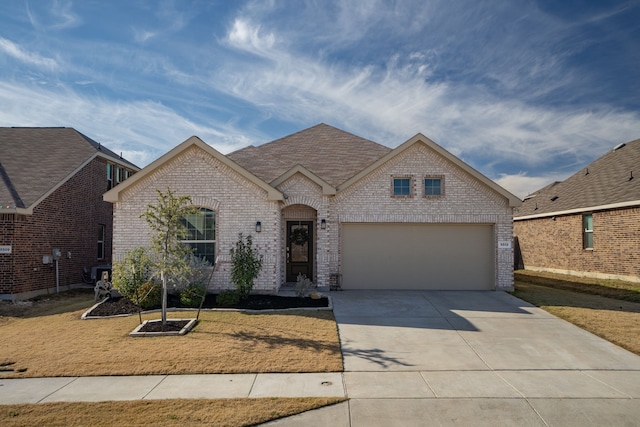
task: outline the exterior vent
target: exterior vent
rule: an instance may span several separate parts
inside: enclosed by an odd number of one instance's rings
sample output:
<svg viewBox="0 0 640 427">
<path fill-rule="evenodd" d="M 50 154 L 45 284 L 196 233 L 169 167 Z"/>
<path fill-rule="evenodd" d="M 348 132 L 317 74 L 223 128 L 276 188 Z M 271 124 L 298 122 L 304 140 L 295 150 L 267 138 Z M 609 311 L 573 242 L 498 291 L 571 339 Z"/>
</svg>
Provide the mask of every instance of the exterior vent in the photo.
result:
<svg viewBox="0 0 640 427">
<path fill-rule="evenodd" d="M 613 149 L 613 151 L 616 151 L 624 147 L 625 145 L 626 147 L 626 143 L 622 143 L 618 145 L 616 145 Z"/>
<path fill-rule="evenodd" d="M 552 201 L 555 201 L 556 200 L 560 197 L 556 195 L 555 195 L 549 199 Z"/>
</svg>

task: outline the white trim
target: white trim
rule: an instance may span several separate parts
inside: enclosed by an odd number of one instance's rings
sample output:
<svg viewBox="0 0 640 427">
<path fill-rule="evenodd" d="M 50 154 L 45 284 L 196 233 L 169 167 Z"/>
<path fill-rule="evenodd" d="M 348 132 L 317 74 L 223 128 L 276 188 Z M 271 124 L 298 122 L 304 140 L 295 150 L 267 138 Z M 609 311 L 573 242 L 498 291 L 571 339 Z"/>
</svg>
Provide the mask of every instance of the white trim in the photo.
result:
<svg viewBox="0 0 640 427">
<path fill-rule="evenodd" d="M 588 212 L 595 211 L 608 210 L 629 207 L 640 206 L 640 200 L 633 200 L 635 201 L 630 201 L 611 204 L 589 207 L 584 207 L 561 211 L 550 212 L 538 214 L 516 217 L 512 218 L 515 221 L 534 219 L 555 216 L 565 215 Z"/>
</svg>

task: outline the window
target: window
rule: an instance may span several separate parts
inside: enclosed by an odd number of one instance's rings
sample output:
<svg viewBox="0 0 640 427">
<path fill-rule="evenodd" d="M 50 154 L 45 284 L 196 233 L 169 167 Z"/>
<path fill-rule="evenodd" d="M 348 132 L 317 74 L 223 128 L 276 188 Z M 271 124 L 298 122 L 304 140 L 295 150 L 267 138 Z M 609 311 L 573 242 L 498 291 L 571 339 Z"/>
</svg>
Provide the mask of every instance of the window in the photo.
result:
<svg viewBox="0 0 640 427">
<path fill-rule="evenodd" d="M 411 190 L 411 177 L 403 177 L 401 178 L 393 178 L 393 193 L 392 193 L 394 197 L 409 197 L 412 195 Z"/>
<path fill-rule="evenodd" d="M 188 215 L 182 219 L 183 223 L 186 226 L 187 232 L 186 238 L 182 242 L 194 249 L 194 255 L 205 259 L 213 265 L 215 261 L 215 244 L 216 240 L 215 231 L 215 212 L 208 209 L 202 208 L 198 213 Z"/>
<path fill-rule="evenodd" d="M 105 258 L 105 244 L 106 226 L 103 224 L 99 224 L 98 228 L 97 251 L 97 259 L 101 260 Z"/>
<path fill-rule="evenodd" d="M 114 169 L 116 170 L 115 176 L 116 178 L 116 182 L 119 183 L 123 181 L 124 179 L 124 169 L 118 166 Z"/>
<path fill-rule="evenodd" d="M 592 214 L 584 214 L 583 217 L 583 249 L 593 249 L 593 219 Z"/>
<path fill-rule="evenodd" d="M 113 183 L 114 167 L 112 164 L 108 163 L 107 164 L 107 190 L 111 189 L 113 187 Z"/>
<path fill-rule="evenodd" d="M 443 177 L 426 177 L 424 180 L 424 197 L 442 196 L 444 194 L 443 181 Z"/>
</svg>

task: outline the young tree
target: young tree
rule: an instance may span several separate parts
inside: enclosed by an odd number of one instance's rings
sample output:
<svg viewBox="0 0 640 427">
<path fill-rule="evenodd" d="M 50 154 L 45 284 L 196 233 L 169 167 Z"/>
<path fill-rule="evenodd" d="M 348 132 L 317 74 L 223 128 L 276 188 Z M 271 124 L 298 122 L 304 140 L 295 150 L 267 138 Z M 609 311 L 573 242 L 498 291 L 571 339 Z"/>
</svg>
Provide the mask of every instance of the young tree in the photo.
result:
<svg viewBox="0 0 640 427">
<path fill-rule="evenodd" d="M 189 255 L 193 249 L 181 243 L 187 232 L 181 218 L 198 211 L 191 204 L 191 198 L 187 196 L 176 197 L 168 187 L 166 194 L 157 189 L 158 201 L 155 205 L 150 204 L 141 216 L 145 219 L 152 231 L 152 242 L 151 249 L 155 256 L 153 260 L 154 270 L 160 277 L 162 285 L 162 325 L 166 326 L 167 294 L 168 281 L 188 273 L 189 269 Z"/>
</svg>

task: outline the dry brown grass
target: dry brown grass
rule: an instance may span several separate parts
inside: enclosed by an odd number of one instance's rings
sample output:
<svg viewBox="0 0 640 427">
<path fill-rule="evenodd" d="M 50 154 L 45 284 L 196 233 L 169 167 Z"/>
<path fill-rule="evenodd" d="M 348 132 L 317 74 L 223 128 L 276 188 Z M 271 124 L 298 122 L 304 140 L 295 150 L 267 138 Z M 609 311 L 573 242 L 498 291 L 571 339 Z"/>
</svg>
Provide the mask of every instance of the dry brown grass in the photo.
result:
<svg viewBox="0 0 640 427">
<path fill-rule="evenodd" d="M 2 374 L 3 378 L 66 376 L 233 373 L 292 372 L 342 372 L 342 359 L 335 320 L 331 311 L 290 311 L 266 314 L 248 314 L 237 312 L 202 312 L 195 328 L 185 336 L 132 338 L 128 334 L 139 324 L 137 316 L 91 320 L 80 320 L 83 310 L 40 316 L 35 310 L 28 317 L 0 316 L 0 364 L 10 364 L 14 372 Z M 195 317 L 195 312 L 168 313 L 169 318 Z M 143 319 L 158 319 L 159 313 L 143 315 Z M 85 307 L 92 305 L 89 299 Z"/>
<path fill-rule="evenodd" d="M 245 426 L 258 424 L 274 419 L 295 414 L 345 400 L 334 398 L 273 398 L 265 399 L 180 400 L 82 403 L 52 403 L 32 405 L 0 405 L 0 424 L 7 427 L 20 426 L 133 426 L 141 426 L 154 425 L 171 427 L 176 426 Z"/>
<path fill-rule="evenodd" d="M 640 283 L 634 283 L 615 280 L 607 280 L 573 276 L 544 272 L 540 272 L 525 270 L 518 270 L 514 272 L 515 279 L 524 282 L 584 293 L 640 303 Z"/>
<path fill-rule="evenodd" d="M 582 328 L 626 349 L 640 356 L 640 303 L 627 301 L 555 287 L 528 283 L 520 280 L 516 282 L 514 295 Z"/>
</svg>

